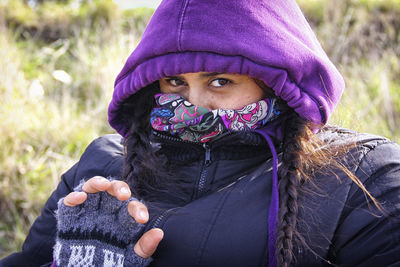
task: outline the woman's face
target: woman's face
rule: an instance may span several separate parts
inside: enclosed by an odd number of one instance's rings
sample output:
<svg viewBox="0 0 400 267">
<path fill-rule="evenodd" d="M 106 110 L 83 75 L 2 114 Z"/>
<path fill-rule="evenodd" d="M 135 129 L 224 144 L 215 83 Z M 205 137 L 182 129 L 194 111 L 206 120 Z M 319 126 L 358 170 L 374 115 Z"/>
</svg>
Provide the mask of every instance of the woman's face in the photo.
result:
<svg viewBox="0 0 400 267">
<path fill-rule="evenodd" d="M 197 72 L 199 73 L 187 73 L 176 76 L 168 76 L 160 80 L 160 89 L 162 93 L 177 93 L 181 95 L 192 104 L 206 108 L 213 109 L 223 108 L 224 109 L 239 109 L 249 104 L 254 103 L 264 98 L 266 94 L 252 78 L 246 75 L 221 73 Z"/>
</svg>

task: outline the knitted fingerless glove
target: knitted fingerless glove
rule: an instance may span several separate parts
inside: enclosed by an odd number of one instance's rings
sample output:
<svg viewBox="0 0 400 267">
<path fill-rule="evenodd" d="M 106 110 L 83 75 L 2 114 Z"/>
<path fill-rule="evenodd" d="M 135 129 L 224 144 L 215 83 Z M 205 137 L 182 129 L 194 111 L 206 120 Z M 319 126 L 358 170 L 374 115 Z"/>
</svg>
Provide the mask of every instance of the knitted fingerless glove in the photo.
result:
<svg viewBox="0 0 400 267">
<path fill-rule="evenodd" d="M 87 199 L 83 204 L 73 207 L 68 207 L 63 204 L 63 199 L 59 200 L 56 214 L 57 222 L 57 237 L 53 252 L 54 259 L 57 266 L 115 266 L 119 267 L 128 266 L 146 266 L 151 262 L 151 258 L 147 259 L 142 258 L 136 255 L 133 248 L 137 241 L 142 235 L 144 231 L 144 225 L 136 223 L 128 212 L 127 205 L 133 198 L 123 202 L 112 196 L 106 192 L 100 192 L 92 194 L 89 193 Z M 74 191 L 81 191 L 84 181 Z"/>
</svg>

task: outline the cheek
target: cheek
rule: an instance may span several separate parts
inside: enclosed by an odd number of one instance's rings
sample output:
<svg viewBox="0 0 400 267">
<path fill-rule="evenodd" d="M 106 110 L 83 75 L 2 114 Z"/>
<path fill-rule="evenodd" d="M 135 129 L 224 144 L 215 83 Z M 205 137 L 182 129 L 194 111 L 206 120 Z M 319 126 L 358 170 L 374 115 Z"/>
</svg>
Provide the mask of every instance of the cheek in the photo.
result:
<svg viewBox="0 0 400 267">
<path fill-rule="evenodd" d="M 255 89 L 242 91 L 235 95 L 232 99 L 231 105 L 236 109 L 238 109 L 242 108 L 247 105 L 252 104 L 264 98 L 264 93 L 259 87 L 258 89 L 260 90 Z"/>
<path fill-rule="evenodd" d="M 259 98 L 253 95 L 249 94 L 244 94 L 242 93 L 237 95 L 233 95 L 229 97 L 224 97 L 220 99 L 219 99 L 218 103 L 220 108 L 229 109 L 240 109 L 249 104 L 251 104 L 260 100 Z"/>
<path fill-rule="evenodd" d="M 163 93 L 176 93 L 177 90 L 178 89 L 168 84 L 166 81 L 160 80 L 159 82 L 160 92 Z"/>
<path fill-rule="evenodd" d="M 160 83 L 160 92 L 163 93 L 173 93 L 173 91 L 167 86 L 162 86 Z"/>
<path fill-rule="evenodd" d="M 166 88 L 166 84 L 163 80 L 159 80 L 159 84 L 160 92 L 165 93 Z"/>
</svg>

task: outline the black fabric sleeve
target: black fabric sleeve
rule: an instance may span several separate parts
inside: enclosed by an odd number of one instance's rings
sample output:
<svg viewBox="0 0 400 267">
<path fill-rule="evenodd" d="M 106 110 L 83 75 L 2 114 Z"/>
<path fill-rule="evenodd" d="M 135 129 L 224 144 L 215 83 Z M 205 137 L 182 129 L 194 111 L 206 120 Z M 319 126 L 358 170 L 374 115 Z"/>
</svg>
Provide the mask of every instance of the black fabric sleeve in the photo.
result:
<svg viewBox="0 0 400 267">
<path fill-rule="evenodd" d="M 47 201 L 40 215 L 35 221 L 31 227 L 23 246 L 21 252 L 16 252 L 8 256 L 0 261 L 0 267 L 35 266 L 42 266 L 52 261 L 52 252 L 55 241 L 56 227 L 56 221 L 54 212 L 57 208 L 57 203 L 60 198 L 65 197 L 68 193 L 72 192 L 74 187 L 83 179 L 87 180 L 97 175 L 106 177 L 110 176 L 119 177 L 122 167 L 122 152 L 121 137 L 118 135 L 106 135 L 95 140 L 89 145 L 78 162 L 61 177 L 61 180 L 56 189 L 51 195 Z"/>
<path fill-rule="evenodd" d="M 384 210 L 384 213 L 377 209 L 360 188 L 354 183 L 349 193 L 345 207 L 343 211 L 339 225 L 336 230 L 332 244 L 330 261 L 340 266 L 400 266 L 400 152 L 400 148 L 397 144 L 391 143 L 386 143 L 377 146 L 365 155 L 358 168 L 356 175 L 362 181 L 366 188 L 381 204 Z"/>
</svg>

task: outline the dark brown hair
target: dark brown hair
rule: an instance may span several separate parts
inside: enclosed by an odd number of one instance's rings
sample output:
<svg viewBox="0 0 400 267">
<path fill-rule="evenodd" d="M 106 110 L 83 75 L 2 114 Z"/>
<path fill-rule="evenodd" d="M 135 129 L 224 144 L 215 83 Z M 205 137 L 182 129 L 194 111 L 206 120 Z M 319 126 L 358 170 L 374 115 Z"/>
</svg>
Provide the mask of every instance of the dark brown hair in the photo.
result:
<svg viewBox="0 0 400 267">
<path fill-rule="evenodd" d="M 159 147 L 152 140 L 152 129 L 149 122 L 151 110 L 155 107 L 154 95 L 159 92 L 158 81 L 142 89 L 124 102 L 120 111 L 123 115 L 122 119 L 131 125 L 128 136 L 124 141 L 124 163 L 122 176 L 129 185 L 134 195 L 144 199 L 148 204 L 163 196 L 167 196 L 166 198 L 174 202 L 182 200 L 181 195 L 182 186 L 179 177 L 168 172 L 168 161 L 165 155 L 159 152 Z"/>
<path fill-rule="evenodd" d="M 342 171 L 358 186 L 359 186 L 381 212 L 384 212 L 380 204 L 367 190 L 359 179 L 348 169 L 343 160 L 344 155 L 352 149 L 356 149 L 357 143 L 353 142 L 340 145 L 329 145 L 318 137 L 311 129 L 316 127 L 303 119 L 296 113 L 292 111 L 291 115 L 285 123 L 284 130 L 282 161 L 279 170 L 279 187 L 280 205 L 279 209 L 276 245 L 277 260 L 278 266 L 286 267 L 291 265 L 294 259 L 293 248 L 295 243 L 298 246 L 309 247 L 305 242 L 301 234 L 297 230 L 297 222 L 299 210 L 298 198 L 301 193 L 306 193 L 302 190 L 302 185 L 306 182 L 313 184 L 312 177 L 320 173 L 330 173 L 334 176 L 337 176 L 336 171 Z M 325 126 L 321 131 L 327 130 Z"/>
<path fill-rule="evenodd" d="M 312 182 L 312 178 L 316 173 L 324 171 L 331 171 L 333 176 L 336 169 L 344 172 L 366 193 L 376 206 L 380 207 L 379 203 L 374 199 L 359 180 L 340 160 L 343 155 L 356 146 L 356 144 L 348 144 L 344 146 L 327 146 L 325 142 L 319 139 L 311 130 L 314 126 L 304 120 L 293 110 L 284 125 L 284 137 L 282 143 L 282 160 L 278 171 L 279 175 L 279 192 L 280 198 L 276 244 L 276 248 L 278 266 L 289 266 L 294 262 L 293 253 L 294 244 L 301 246 L 305 245 L 302 235 L 297 231 L 297 222 L 299 210 L 298 197 L 302 193 L 301 189 L 303 182 Z M 148 86 L 129 98 L 122 107 L 121 112 L 126 117 L 122 118 L 131 124 L 129 136 L 124 141 L 125 157 L 123 176 L 130 186 L 133 193 L 147 201 L 152 201 L 161 194 L 167 194 L 169 199 L 175 198 L 179 201 L 179 180 L 167 171 L 168 159 L 158 151 L 158 147 L 152 145 L 151 138 L 151 127 L 149 123 L 150 113 L 155 105 L 153 95 L 159 91 L 158 82 Z"/>
</svg>

